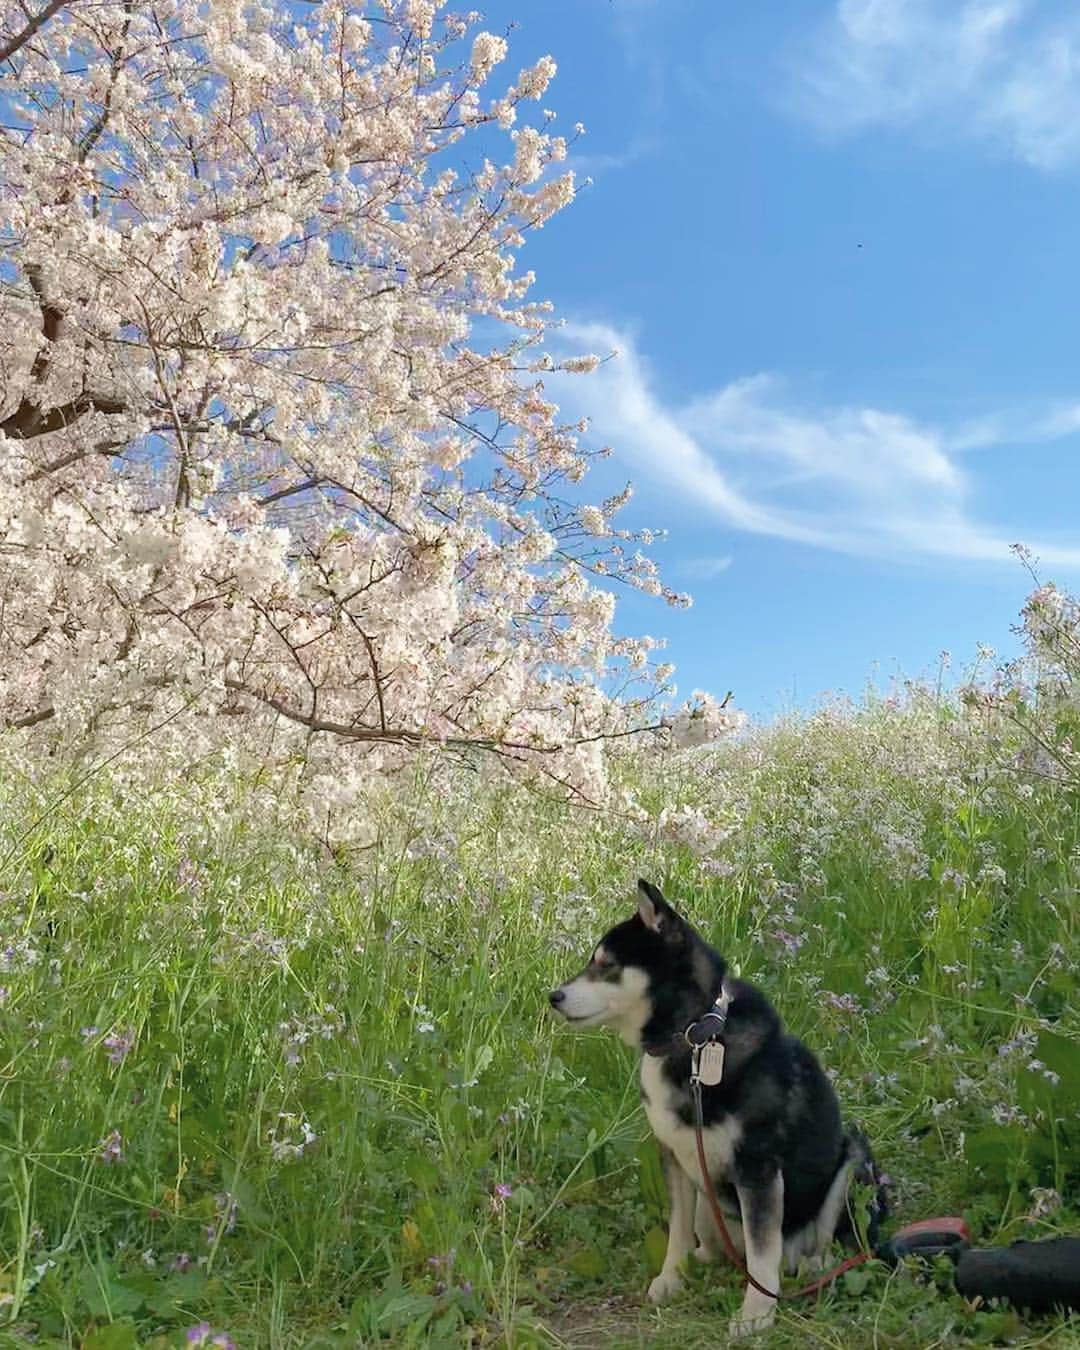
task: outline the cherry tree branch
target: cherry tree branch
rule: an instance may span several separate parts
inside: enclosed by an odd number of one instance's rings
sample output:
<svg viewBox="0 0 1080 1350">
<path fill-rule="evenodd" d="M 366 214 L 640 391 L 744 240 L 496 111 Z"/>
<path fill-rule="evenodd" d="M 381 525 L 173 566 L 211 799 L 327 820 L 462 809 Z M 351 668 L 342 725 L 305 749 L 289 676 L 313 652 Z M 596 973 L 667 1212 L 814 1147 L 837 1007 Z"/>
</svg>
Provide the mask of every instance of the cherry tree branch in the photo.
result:
<svg viewBox="0 0 1080 1350">
<path fill-rule="evenodd" d="M 0 46 L 0 62 L 8 60 L 20 50 L 48 21 L 69 4 L 75 4 L 79 0 L 51 0 L 38 14 L 31 17 L 23 29 Z"/>
</svg>

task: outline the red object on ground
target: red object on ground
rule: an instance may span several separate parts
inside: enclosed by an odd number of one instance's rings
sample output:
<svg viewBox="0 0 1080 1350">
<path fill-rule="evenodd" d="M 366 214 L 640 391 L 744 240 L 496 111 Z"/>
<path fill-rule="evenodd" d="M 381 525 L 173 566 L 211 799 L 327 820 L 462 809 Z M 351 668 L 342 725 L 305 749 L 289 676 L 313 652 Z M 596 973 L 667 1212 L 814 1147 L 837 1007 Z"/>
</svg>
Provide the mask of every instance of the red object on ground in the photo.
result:
<svg viewBox="0 0 1080 1350">
<path fill-rule="evenodd" d="M 882 1245 L 881 1255 L 893 1259 L 915 1254 L 928 1255 L 955 1251 L 971 1244 L 971 1233 L 966 1221 L 956 1215 L 924 1220 L 907 1225 L 896 1232 Z"/>
</svg>

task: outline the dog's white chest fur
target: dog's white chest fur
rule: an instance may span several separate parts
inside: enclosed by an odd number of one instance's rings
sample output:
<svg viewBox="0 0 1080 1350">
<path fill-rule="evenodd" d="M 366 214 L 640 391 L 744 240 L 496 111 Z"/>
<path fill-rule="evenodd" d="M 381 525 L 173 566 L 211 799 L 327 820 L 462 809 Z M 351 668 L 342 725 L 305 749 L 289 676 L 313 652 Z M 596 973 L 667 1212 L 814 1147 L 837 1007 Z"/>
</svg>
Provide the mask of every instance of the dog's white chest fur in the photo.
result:
<svg viewBox="0 0 1080 1350">
<path fill-rule="evenodd" d="M 664 1077 L 662 1059 L 644 1054 L 641 1063 L 641 1083 L 645 1098 L 645 1111 L 651 1127 L 659 1142 L 671 1151 L 688 1177 L 700 1188 L 701 1180 L 694 1126 L 683 1123 L 674 1109 L 675 1092 Z M 736 1146 L 741 1135 L 741 1127 L 733 1117 L 727 1116 L 722 1121 L 707 1127 L 703 1133 L 705 1151 L 710 1173 L 714 1180 L 722 1180 L 730 1174 Z"/>
</svg>

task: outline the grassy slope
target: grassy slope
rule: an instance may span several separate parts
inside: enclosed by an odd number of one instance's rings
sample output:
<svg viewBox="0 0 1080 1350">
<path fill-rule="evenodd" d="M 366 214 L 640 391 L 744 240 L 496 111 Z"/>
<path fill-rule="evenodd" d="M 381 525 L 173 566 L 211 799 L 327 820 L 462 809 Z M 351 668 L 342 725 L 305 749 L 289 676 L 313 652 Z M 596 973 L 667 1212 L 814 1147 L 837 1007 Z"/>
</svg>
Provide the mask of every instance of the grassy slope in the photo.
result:
<svg viewBox="0 0 1080 1350">
<path fill-rule="evenodd" d="M 582 962 L 603 927 L 622 913 L 637 873 L 663 878 L 694 919 L 774 1000 L 835 1073 L 846 1111 L 868 1127 L 904 1220 L 963 1209 L 983 1242 L 1080 1228 L 1080 1011 L 1076 1006 L 1078 797 L 997 771 L 1001 748 L 930 701 L 819 717 L 698 760 L 652 764 L 636 791 L 647 807 L 693 805 L 732 829 L 722 844 L 669 821 L 666 830 L 578 814 L 530 794 L 478 789 L 474 775 L 429 774 L 370 808 L 383 842 L 341 866 L 324 862 L 294 839 L 279 785 L 222 773 L 146 784 L 98 777 L 33 825 L 59 784 L 33 786 L 11 767 L 0 786 L 0 1295 L 12 1320 L 0 1343 L 183 1344 L 185 1329 L 204 1320 L 242 1346 L 421 1345 L 714 1345 L 739 1293 L 729 1272 L 699 1273 L 682 1300 L 659 1314 L 640 1305 L 664 1210 L 629 1052 L 603 1033 L 574 1037 L 544 1018 L 545 990 Z M 770 1346 L 928 1346 L 1010 1335 L 1014 1344 L 1080 1345 L 1080 1332 L 1048 1319 L 1024 1327 L 1010 1314 L 970 1311 L 930 1279 L 875 1267 L 854 1273 L 816 1310 L 784 1311 Z M 1046 1218 L 1031 1219 L 1033 1187 L 1056 1188 L 1067 1202 Z M 102 1161 L 110 1136 L 122 1159 Z"/>
</svg>

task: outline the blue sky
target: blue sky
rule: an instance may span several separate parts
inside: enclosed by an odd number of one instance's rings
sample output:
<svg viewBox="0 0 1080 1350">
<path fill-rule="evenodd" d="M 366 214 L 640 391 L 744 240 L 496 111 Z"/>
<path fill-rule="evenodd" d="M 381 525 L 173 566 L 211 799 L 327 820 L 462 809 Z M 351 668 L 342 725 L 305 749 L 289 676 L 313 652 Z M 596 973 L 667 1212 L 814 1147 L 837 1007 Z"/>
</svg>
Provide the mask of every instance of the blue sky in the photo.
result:
<svg viewBox="0 0 1080 1350">
<path fill-rule="evenodd" d="M 1041 557 L 1040 576 L 1070 587 L 1080 584 L 1080 10 L 1048 0 L 501 0 L 485 7 L 485 26 L 499 32 L 515 19 L 509 65 L 552 53 L 560 74 L 544 100 L 567 135 L 579 119 L 589 133 L 573 146 L 573 167 L 594 181 L 575 204 L 529 242 L 521 257 L 567 322 L 566 341 L 581 350 L 622 353 L 595 375 L 560 382 L 556 395 L 570 414 L 590 414 L 593 439 L 616 450 L 594 482 L 596 496 L 627 477 L 637 486 L 629 521 L 670 531 L 655 553 L 668 583 L 695 596 L 686 614 L 635 597 L 620 606 L 620 627 L 667 637 L 681 692 L 734 689 L 738 704 L 763 716 L 834 690 L 859 695 L 868 681 L 936 673 L 940 650 L 951 650 L 955 675 L 983 641 L 1008 656 L 1017 650 L 1011 630 L 1031 581 L 1007 547 L 1020 540 Z"/>
</svg>

